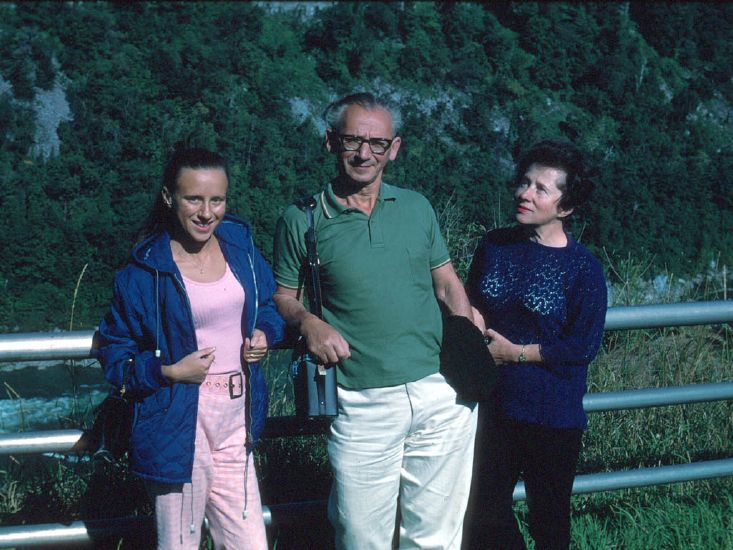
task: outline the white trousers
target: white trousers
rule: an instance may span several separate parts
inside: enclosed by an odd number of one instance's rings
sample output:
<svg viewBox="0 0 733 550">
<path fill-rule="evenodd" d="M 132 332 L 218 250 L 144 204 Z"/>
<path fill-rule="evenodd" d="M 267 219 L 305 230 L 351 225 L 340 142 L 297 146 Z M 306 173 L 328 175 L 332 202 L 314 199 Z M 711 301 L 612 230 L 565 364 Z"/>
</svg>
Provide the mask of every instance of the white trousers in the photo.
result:
<svg viewBox="0 0 733 550">
<path fill-rule="evenodd" d="M 334 478 L 329 503 L 329 517 L 336 530 L 336 548 L 358 550 L 385 550 L 393 547 L 399 499 L 399 548 L 440 549 L 460 549 L 463 520 L 469 494 L 478 407 L 476 403 L 459 401 L 454 390 L 448 385 L 442 375 L 438 373 L 416 381 L 396 386 L 359 390 L 338 389 L 339 415 L 332 424 L 328 444 L 328 450 Z"/>
</svg>

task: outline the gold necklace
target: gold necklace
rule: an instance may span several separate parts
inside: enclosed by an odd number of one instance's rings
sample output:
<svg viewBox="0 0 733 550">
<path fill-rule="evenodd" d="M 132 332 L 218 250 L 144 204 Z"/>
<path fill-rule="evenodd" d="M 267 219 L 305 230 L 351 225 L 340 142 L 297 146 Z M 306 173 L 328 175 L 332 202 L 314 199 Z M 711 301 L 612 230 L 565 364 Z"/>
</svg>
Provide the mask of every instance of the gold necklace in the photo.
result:
<svg viewBox="0 0 733 550">
<path fill-rule="evenodd" d="M 192 262 L 198 269 L 200 274 L 204 275 L 206 261 L 209 257 L 203 255 L 202 251 L 199 251 L 199 253 L 188 253 L 183 246 L 179 243 L 178 245 L 180 250 L 179 255 L 181 251 L 188 260 Z"/>
<path fill-rule="evenodd" d="M 200 274 L 204 274 L 204 268 L 205 264 L 203 256 L 199 264 L 199 272 Z"/>
</svg>

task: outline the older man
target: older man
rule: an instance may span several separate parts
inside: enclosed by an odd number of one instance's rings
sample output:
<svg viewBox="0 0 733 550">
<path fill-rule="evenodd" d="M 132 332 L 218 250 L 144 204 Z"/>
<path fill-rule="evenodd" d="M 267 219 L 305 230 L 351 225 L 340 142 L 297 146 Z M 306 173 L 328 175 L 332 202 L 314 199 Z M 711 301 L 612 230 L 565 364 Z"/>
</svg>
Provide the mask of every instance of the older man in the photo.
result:
<svg viewBox="0 0 733 550">
<path fill-rule="evenodd" d="M 333 421 L 327 446 L 334 476 L 328 514 L 335 528 L 337 548 L 384 550 L 391 547 L 398 517 L 400 548 L 459 549 L 462 535 L 462 519 L 468 497 L 476 420 L 476 403 L 462 402 L 438 371 L 442 326 L 440 302 L 450 314 L 471 317 L 471 309 L 463 288 L 453 268 L 432 207 L 421 194 L 382 182 L 387 163 L 396 159 L 401 147 L 399 110 L 383 100 L 364 92 L 338 99 L 326 109 L 326 147 L 337 160 L 338 176 L 315 196 L 314 218 L 320 259 L 324 320 L 309 313 L 300 301 L 299 283 L 306 253 L 304 239 L 307 223 L 305 214 L 295 206 L 288 207 L 278 225 L 275 244 L 276 304 L 287 321 L 300 329 L 312 354 L 337 368 L 339 416 Z"/>
</svg>

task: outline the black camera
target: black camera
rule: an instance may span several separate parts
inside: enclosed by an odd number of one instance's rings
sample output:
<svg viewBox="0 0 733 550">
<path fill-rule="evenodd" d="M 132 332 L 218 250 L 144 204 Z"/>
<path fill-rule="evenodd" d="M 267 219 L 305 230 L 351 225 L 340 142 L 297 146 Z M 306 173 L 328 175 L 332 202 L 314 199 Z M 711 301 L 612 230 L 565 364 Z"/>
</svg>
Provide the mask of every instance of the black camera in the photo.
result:
<svg viewBox="0 0 733 550">
<path fill-rule="evenodd" d="M 311 417 L 326 416 L 338 416 L 337 401 L 336 366 L 331 364 L 326 366 L 316 363 L 309 353 L 303 353 L 294 360 L 291 366 L 291 372 L 294 388 L 296 411 L 298 415 Z"/>
</svg>

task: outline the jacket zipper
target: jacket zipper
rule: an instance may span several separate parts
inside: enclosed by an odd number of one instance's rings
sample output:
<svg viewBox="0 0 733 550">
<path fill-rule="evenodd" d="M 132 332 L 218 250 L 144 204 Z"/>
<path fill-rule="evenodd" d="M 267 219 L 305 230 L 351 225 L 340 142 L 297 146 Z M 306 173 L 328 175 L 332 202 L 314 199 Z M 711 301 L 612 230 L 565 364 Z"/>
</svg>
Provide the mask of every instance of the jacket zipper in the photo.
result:
<svg viewBox="0 0 733 550">
<path fill-rule="evenodd" d="M 178 274 L 172 273 L 174 281 L 178 287 L 178 290 L 182 293 L 185 298 L 188 310 L 188 319 L 190 326 L 191 332 L 194 336 L 195 340 L 195 327 L 193 321 L 192 306 L 191 308 L 190 300 L 186 291 L 184 283 L 179 279 Z M 194 437 L 192 443 L 192 453 L 195 453 L 195 433 L 197 420 L 195 418 L 194 423 Z M 173 385 L 171 385 L 169 394 L 170 398 L 169 408 L 172 404 L 173 398 Z M 198 344 L 194 342 L 194 349 L 198 351 Z M 195 411 L 196 417 L 198 414 L 198 405 L 197 404 Z"/>
<path fill-rule="evenodd" d="M 173 277 L 179 290 L 185 298 L 188 310 L 188 319 L 191 331 L 191 334 L 196 335 L 195 327 L 193 321 L 192 306 L 191 308 L 190 300 L 186 291 L 184 283 L 181 281 L 176 273 L 173 273 Z M 194 345 L 194 350 L 198 349 L 197 342 Z M 171 387 L 171 403 L 172 401 L 172 385 Z"/>
<path fill-rule="evenodd" d="M 251 429 L 252 419 L 252 403 L 251 370 L 248 363 L 243 360 L 243 366 L 246 370 L 247 392 L 245 396 L 246 405 L 245 418 L 246 435 L 245 446 L 249 447 L 254 443 Z M 252 276 L 254 293 L 254 314 L 251 322 L 248 320 L 247 332 L 249 337 L 251 338 L 256 323 L 258 312 L 258 293 L 256 276 L 251 253 L 247 252 L 247 256 Z M 235 270 L 231 270 L 234 276 L 242 287 L 245 288 L 239 276 Z M 250 245 L 254 248 L 254 243 L 250 234 Z M 249 418 L 249 424 L 247 421 Z"/>
</svg>

